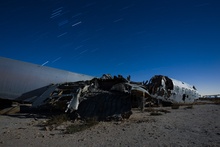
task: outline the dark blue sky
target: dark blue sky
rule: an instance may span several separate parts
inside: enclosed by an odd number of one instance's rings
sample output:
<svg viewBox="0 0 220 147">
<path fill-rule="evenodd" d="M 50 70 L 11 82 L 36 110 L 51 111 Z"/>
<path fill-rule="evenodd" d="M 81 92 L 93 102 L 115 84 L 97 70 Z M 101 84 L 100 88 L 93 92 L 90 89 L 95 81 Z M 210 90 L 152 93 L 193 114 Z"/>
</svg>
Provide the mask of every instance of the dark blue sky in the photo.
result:
<svg viewBox="0 0 220 147">
<path fill-rule="evenodd" d="M 109 73 L 113 75 L 121 74 L 125 76 L 131 75 L 132 80 L 139 81 L 148 80 L 156 74 L 161 74 L 166 75 L 172 78 L 181 80 L 196 86 L 201 94 L 216 94 L 220 92 L 220 1 L 216 0 L 129 0 L 0 0 L 0 56 L 7 57 L 20 60 L 71 71 L 96 76 L 100 76 L 105 73 Z"/>
</svg>

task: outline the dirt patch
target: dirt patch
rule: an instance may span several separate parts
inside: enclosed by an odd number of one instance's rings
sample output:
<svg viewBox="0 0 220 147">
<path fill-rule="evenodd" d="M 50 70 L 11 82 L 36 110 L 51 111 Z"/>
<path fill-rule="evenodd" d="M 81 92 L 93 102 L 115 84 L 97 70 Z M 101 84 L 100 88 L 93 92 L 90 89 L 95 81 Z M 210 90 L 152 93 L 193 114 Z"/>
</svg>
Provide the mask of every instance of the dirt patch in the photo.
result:
<svg viewBox="0 0 220 147">
<path fill-rule="evenodd" d="M 159 111 L 163 115 L 155 116 L 151 115 L 149 111 L 141 111 L 137 109 L 132 110 L 133 113 L 129 119 L 120 121 L 100 122 L 81 131 L 78 131 L 72 134 L 65 134 L 66 127 L 75 123 L 68 121 L 57 126 L 50 130 L 40 125 L 48 121 L 47 117 L 26 114 L 0 115 L 0 132 L 1 136 L 0 141 L 0 146 L 74 146 L 215 146 L 219 146 L 220 142 L 220 105 L 209 104 L 207 105 L 194 105 L 192 109 L 186 109 L 186 106 L 180 106 L 179 109 L 173 109 L 170 107 L 163 107 L 157 108 L 158 110 L 163 109 L 171 113 L 167 113 Z"/>
</svg>

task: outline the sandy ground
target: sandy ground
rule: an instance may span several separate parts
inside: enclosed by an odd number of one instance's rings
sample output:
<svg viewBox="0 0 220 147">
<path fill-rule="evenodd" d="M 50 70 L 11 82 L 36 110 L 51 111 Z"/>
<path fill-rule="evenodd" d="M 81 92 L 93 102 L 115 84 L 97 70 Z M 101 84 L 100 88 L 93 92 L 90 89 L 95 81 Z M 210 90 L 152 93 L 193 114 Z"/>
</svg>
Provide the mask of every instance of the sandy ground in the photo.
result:
<svg viewBox="0 0 220 147">
<path fill-rule="evenodd" d="M 63 125 L 52 131 L 48 131 L 43 127 L 39 125 L 47 119 L 45 118 L 40 118 L 36 119 L 29 115 L 25 114 L 19 114 L 7 116 L 8 115 L 0 115 L 0 147 L 15 146 L 64 146 L 66 147 L 71 146 L 157 146 L 162 147 L 166 146 L 170 147 L 183 146 L 200 146 L 220 146 L 220 105 L 208 104 L 206 105 L 194 105 L 192 109 L 186 109 L 186 106 L 182 106 L 178 109 L 172 109 L 169 107 L 164 108 L 162 107 L 158 109 L 165 109 L 170 111 L 170 113 L 161 113 L 163 115 L 153 116 L 148 112 L 141 112 L 137 110 L 133 110 L 133 113 L 129 119 L 121 122 L 101 122 L 97 125 L 84 131 L 71 134 L 64 134 L 62 130 L 64 129 Z"/>
</svg>

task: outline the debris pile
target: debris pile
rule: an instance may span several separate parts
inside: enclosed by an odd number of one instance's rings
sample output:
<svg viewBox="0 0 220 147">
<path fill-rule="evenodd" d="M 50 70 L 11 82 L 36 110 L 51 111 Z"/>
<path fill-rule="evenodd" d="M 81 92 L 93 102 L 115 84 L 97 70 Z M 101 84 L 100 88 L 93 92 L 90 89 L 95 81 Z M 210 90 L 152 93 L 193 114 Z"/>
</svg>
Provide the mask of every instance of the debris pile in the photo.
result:
<svg viewBox="0 0 220 147">
<path fill-rule="evenodd" d="M 44 92 L 50 94 L 47 96 L 42 96 L 38 98 L 38 102 L 34 102 L 33 105 L 34 107 L 43 108 L 52 108 L 60 110 L 64 112 L 73 114 L 75 117 L 86 118 L 97 118 L 97 120 L 110 120 L 114 119 L 118 120 L 125 119 L 129 118 L 132 113 L 131 111 L 132 105 L 135 95 L 137 91 L 146 93 L 148 92 L 136 83 L 133 83 L 128 80 L 129 78 L 126 79 L 121 76 L 114 76 L 113 78 L 109 75 L 104 75 L 100 78 L 95 78 L 91 80 L 87 81 L 70 82 L 57 85 L 53 85 L 48 90 L 50 92 Z"/>
<path fill-rule="evenodd" d="M 134 107 L 138 107 L 143 111 L 146 106 L 152 106 L 161 104 L 166 105 L 171 105 L 183 103 L 193 103 L 195 99 L 200 96 L 195 87 L 183 82 L 160 75 L 156 75 L 150 79 L 149 84 L 148 81 L 142 83 L 130 81 L 130 75 L 126 78 L 120 75 L 112 77 L 112 76 L 108 74 L 104 74 L 101 78 L 94 78 L 90 80 L 85 81 L 69 82 L 58 84 L 54 84 L 42 87 L 40 93 L 38 90 L 34 90 L 35 95 L 34 96 L 28 93 L 24 94 L 16 100 L 27 100 L 27 102 L 31 102 L 33 108 L 47 112 L 45 109 L 50 110 L 56 110 L 67 113 L 71 115 L 73 119 L 78 118 L 86 119 L 91 118 L 95 118 L 98 120 L 120 120 L 129 118 L 132 113 L 131 110 Z"/>
</svg>

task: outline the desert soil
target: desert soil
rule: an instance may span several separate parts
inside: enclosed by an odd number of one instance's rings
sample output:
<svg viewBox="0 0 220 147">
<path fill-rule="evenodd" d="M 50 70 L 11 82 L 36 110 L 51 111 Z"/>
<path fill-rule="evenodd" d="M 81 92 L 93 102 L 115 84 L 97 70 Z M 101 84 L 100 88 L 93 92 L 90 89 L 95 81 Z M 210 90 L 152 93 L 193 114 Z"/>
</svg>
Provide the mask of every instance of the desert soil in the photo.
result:
<svg viewBox="0 0 220 147">
<path fill-rule="evenodd" d="M 194 105 L 192 109 L 187 109 L 186 106 L 182 106 L 178 109 L 172 109 L 169 107 L 161 107 L 156 109 L 165 109 L 171 112 L 167 113 L 159 112 L 163 115 L 150 115 L 150 112 L 141 112 L 135 108 L 129 120 L 105 122 L 100 122 L 95 126 L 86 130 L 72 134 L 64 134 L 65 124 L 59 126 L 52 130 L 45 129 L 41 124 L 47 120 L 47 118 L 36 118 L 29 114 L 24 114 L 20 113 L 11 115 L 0 115 L 0 147 L 17 146 L 39 146 L 37 147 L 51 146 L 55 147 L 62 146 L 68 147 L 69 146 L 132 146 L 157 146 L 161 147 L 192 146 L 199 146 L 197 147 L 206 146 L 220 146 L 220 105 L 208 104 L 204 105 Z"/>
</svg>

